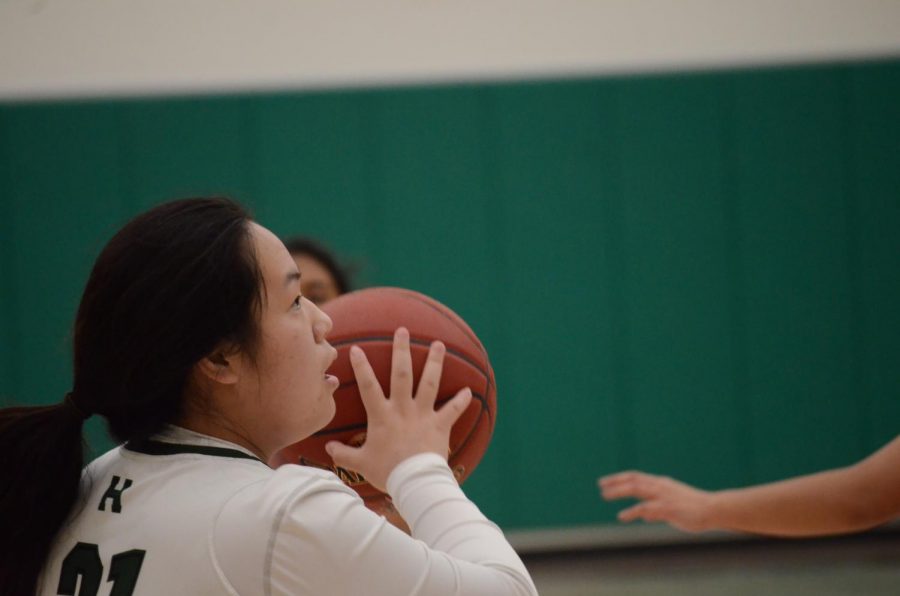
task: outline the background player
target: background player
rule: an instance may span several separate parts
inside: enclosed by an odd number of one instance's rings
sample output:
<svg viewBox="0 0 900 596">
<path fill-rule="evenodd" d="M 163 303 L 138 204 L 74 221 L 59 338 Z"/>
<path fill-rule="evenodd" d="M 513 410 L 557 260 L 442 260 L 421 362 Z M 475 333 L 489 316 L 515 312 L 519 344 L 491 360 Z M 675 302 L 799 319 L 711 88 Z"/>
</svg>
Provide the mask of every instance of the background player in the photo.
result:
<svg viewBox="0 0 900 596">
<path fill-rule="evenodd" d="M 348 268 L 342 265 L 334 253 L 319 242 L 308 237 L 298 236 L 286 239 L 284 243 L 302 274 L 301 283 L 301 290 L 304 296 L 318 306 L 352 290 L 351 274 Z"/>
</svg>

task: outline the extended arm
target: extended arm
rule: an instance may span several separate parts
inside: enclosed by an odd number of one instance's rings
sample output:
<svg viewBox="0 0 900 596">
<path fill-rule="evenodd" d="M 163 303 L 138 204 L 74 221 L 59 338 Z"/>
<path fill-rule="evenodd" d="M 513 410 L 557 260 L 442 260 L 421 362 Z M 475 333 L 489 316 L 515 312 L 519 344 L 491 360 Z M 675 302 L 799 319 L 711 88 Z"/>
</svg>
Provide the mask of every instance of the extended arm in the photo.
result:
<svg viewBox="0 0 900 596">
<path fill-rule="evenodd" d="M 867 458 L 851 466 L 752 487 L 712 492 L 703 491 L 672 479 L 638 472 L 624 472 L 599 479 L 599 485 L 604 498 L 611 500 L 629 497 L 638 498 L 641 502 L 619 513 L 619 520 L 663 521 L 686 531 L 724 529 L 780 536 L 810 536 L 847 533 L 867 529 L 885 522 L 900 514 L 900 436 Z"/>
</svg>

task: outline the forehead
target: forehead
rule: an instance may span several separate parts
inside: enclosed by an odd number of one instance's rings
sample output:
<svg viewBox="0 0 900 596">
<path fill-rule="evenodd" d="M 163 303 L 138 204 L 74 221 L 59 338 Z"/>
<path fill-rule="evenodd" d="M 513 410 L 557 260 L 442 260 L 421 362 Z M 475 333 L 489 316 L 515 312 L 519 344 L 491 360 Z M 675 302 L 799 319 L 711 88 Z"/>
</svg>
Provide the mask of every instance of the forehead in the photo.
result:
<svg viewBox="0 0 900 596">
<path fill-rule="evenodd" d="M 250 233 L 253 240 L 259 266 L 268 291 L 276 291 L 285 287 L 284 281 L 287 275 L 297 270 L 296 264 L 279 238 L 267 229 L 253 222 L 250 228 Z"/>
</svg>

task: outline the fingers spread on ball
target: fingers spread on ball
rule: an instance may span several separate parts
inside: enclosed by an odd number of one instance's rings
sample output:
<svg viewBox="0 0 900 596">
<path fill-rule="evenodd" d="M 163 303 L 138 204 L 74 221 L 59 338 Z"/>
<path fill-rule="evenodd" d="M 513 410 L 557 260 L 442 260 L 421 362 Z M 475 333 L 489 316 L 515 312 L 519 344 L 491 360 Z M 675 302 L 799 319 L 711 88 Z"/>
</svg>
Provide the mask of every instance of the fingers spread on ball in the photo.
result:
<svg viewBox="0 0 900 596">
<path fill-rule="evenodd" d="M 428 410 L 433 410 L 438 393 L 444 357 L 446 349 L 443 343 L 439 341 L 435 341 L 431 345 L 417 390 L 415 399 L 420 408 Z"/>
<path fill-rule="evenodd" d="M 340 467 L 356 471 L 360 470 L 360 448 L 346 445 L 337 441 L 331 441 L 326 444 L 325 449 L 336 465 Z"/>
<path fill-rule="evenodd" d="M 410 350 L 410 338 L 408 330 L 404 327 L 399 327 L 395 332 L 394 336 L 391 365 L 391 375 L 390 398 L 398 400 L 408 400 L 412 398 L 413 386 L 413 379 L 412 362 Z"/>
<path fill-rule="evenodd" d="M 451 428 L 467 409 L 472 399 L 472 391 L 467 387 L 458 392 L 455 396 L 445 403 L 437 413 L 439 421 L 445 428 Z"/>
<path fill-rule="evenodd" d="M 385 399 L 384 394 L 375 374 L 362 349 L 355 345 L 350 348 L 350 361 L 356 378 L 361 400 L 369 417 L 376 415 L 383 409 Z"/>
</svg>

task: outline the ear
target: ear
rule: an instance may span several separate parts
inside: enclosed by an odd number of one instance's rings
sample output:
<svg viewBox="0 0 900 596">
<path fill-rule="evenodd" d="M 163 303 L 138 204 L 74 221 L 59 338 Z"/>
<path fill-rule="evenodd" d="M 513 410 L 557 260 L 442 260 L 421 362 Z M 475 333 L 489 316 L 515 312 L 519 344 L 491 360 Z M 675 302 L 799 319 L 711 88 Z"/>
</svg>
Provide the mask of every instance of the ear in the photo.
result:
<svg viewBox="0 0 900 596">
<path fill-rule="evenodd" d="M 238 352 L 227 353 L 223 350 L 217 349 L 202 359 L 197 364 L 198 372 L 212 382 L 221 384 L 230 385 L 236 384 L 239 380 L 240 366 L 240 356 Z"/>
</svg>

